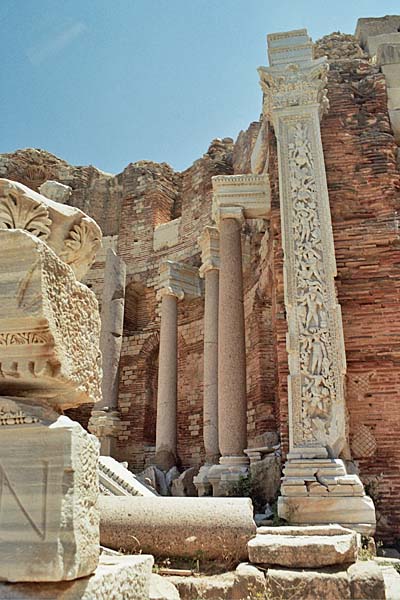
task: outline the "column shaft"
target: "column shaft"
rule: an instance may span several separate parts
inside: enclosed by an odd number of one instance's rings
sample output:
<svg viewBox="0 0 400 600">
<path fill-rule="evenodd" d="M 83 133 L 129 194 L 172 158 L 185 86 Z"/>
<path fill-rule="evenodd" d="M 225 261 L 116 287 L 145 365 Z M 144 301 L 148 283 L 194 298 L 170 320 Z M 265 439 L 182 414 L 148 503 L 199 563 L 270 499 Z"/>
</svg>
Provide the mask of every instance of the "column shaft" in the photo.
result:
<svg viewBox="0 0 400 600">
<path fill-rule="evenodd" d="M 176 463 L 176 446 L 177 432 L 176 417 L 177 393 L 177 296 L 166 294 L 162 296 L 161 309 L 161 315 L 159 359 L 157 410 L 156 431 L 156 465 L 166 470 Z"/>
<path fill-rule="evenodd" d="M 218 460 L 219 455 L 218 432 L 218 307 L 219 285 L 219 269 L 209 269 L 205 274 L 205 297 L 204 320 L 204 395 L 203 418 L 203 433 L 206 458 L 206 463 L 215 464 Z"/>
<path fill-rule="evenodd" d="M 237 456 L 244 457 L 243 452 L 247 443 L 246 385 L 245 339 L 244 316 L 241 237 L 241 231 L 240 222 L 233 218 L 223 218 L 220 222 L 220 258 L 221 262 L 219 300 L 218 384 L 219 412 L 218 418 L 219 434 L 219 445 L 222 456 L 221 463 L 225 457 Z"/>
</svg>

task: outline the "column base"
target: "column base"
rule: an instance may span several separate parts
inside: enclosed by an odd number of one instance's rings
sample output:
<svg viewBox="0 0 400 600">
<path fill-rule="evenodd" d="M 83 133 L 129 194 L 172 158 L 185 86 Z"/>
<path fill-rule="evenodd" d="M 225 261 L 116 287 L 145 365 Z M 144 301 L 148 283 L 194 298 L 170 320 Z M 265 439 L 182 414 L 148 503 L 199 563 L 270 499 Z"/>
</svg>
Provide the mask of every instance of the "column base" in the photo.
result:
<svg viewBox="0 0 400 600">
<path fill-rule="evenodd" d="M 156 451 L 154 462 L 156 466 L 164 472 L 168 472 L 172 467 L 176 466 L 177 462 L 176 455 L 172 450 L 164 449 L 160 449 Z"/>
<path fill-rule="evenodd" d="M 374 505 L 371 499 L 365 495 L 363 484 L 357 475 L 348 475 L 344 463 L 341 459 L 297 459 L 290 458 L 287 462 L 284 469 L 284 476 L 281 486 L 281 496 L 278 501 L 278 513 L 280 517 L 286 520 L 291 524 L 301 525 L 337 523 L 346 527 L 350 527 L 361 533 L 370 535 L 374 534 L 376 522 Z"/>
<path fill-rule="evenodd" d="M 208 479 L 212 487 L 214 497 L 229 497 L 232 486 L 239 482 L 241 478 L 245 478 L 248 474 L 249 470 L 249 459 L 245 456 L 230 456 L 220 457 L 220 465 L 213 465 L 208 473 Z"/>
</svg>

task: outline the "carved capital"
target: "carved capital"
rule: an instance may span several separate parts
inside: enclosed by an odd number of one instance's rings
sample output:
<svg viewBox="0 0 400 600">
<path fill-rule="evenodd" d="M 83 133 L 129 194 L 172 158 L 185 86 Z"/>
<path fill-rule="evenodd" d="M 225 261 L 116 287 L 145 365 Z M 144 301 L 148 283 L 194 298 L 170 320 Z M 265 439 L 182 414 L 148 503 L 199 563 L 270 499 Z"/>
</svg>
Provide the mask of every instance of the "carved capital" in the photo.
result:
<svg viewBox="0 0 400 600">
<path fill-rule="evenodd" d="M 82 279 L 93 264 L 97 251 L 101 244 L 102 233 L 95 221 L 75 207 L 60 204 L 38 193 L 19 183 L 5 179 L 0 179 L 0 228 L 9 230 L 16 229 L 24 230 L 45 242 L 60 258 L 72 268 L 78 280 Z"/>
<path fill-rule="evenodd" d="M 268 119 L 275 123 L 277 114 L 288 110 L 295 113 L 296 108 L 307 106 L 316 106 L 321 116 L 328 109 L 328 101 L 326 97 L 326 88 L 328 65 L 326 57 L 314 60 L 312 56 L 313 45 L 305 29 L 281 34 L 275 34 L 268 36 L 268 51 L 271 67 L 259 67 L 260 82 L 264 95 L 264 101 L 263 112 Z"/>
<path fill-rule="evenodd" d="M 219 233 L 217 228 L 215 227 L 206 226 L 197 240 L 202 252 L 202 264 L 199 270 L 200 277 L 204 277 L 207 272 L 211 270 L 219 270 L 220 266 L 219 245 Z"/>
<path fill-rule="evenodd" d="M 219 218 L 235 218 L 240 219 L 253 218 L 267 218 L 269 214 L 271 203 L 269 179 L 267 174 L 258 175 L 254 174 L 238 175 L 216 176 L 212 177 L 213 193 L 213 218 L 218 225 Z"/>
<path fill-rule="evenodd" d="M 159 281 L 158 285 L 157 298 L 159 300 L 166 295 L 170 295 L 175 296 L 178 300 L 182 300 L 185 296 L 188 300 L 202 296 L 201 282 L 199 276 L 198 269 L 189 265 L 183 263 L 171 261 L 165 261 L 160 267 Z"/>
<path fill-rule="evenodd" d="M 121 419 L 118 411 L 93 410 L 88 425 L 88 430 L 98 438 L 100 439 L 106 437 L 117 437 L 121 431 Z"/>
</svg>

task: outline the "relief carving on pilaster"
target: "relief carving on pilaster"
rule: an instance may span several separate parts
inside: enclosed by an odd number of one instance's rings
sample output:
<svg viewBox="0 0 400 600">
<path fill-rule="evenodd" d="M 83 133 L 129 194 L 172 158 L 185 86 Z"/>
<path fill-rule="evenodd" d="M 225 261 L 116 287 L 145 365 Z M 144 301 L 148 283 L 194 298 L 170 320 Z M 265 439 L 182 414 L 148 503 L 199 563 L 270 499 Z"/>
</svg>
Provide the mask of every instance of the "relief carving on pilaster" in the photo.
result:
<svg viewBox="0 0 400 600">
<path fill-rule="evenodd" d="M 296 399 L 292 395 L 293 413 L 293 432 L 295 445 L 308 444 L 324 441 L 328 444 L 338 396 L 342 396 L 343 386 L 340 375 L 337 345 L 335 321 L 337 306 L 333 283 L 334 258 L 327 255 L 331 245 L 324 235 L 322 223 L 324 219 L 323 208 L 318 194 L 317 171 L 311 145 L 312 135 L 312 123 L 309 117 L 288 119 L 285 124 L 286 134 L 288 199 L 284 206 L 284 217 L 286 232 L 287 287 L 286 300 L 288 307 L 289 329 L 289 350 L 292 354 L 291 373 L 297 371 L 300 377 Z"/>
</svg>

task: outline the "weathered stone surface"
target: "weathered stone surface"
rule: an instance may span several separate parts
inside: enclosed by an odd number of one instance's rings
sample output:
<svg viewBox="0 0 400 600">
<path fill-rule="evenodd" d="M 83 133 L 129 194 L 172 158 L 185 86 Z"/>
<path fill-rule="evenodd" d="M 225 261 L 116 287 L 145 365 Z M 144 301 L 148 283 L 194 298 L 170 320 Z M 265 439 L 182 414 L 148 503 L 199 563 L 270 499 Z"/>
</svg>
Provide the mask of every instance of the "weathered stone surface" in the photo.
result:
<svg viewBox="0 0 400 600">
<path fill-rule="evenodd" d="M 171 495 L 174 496 L 197 497 L 197 490 L 193 482 L 194 477 L 199 473 L 199 469 L 195 467 L 191 467 L 183 472 L 180 476 L 172 481 L 171 488 Z"/>
<path fill-rule="evenodd" d="M 327 568 L 316 570 L 304 570 L 278 569 L 268 569 L 266 580 L 266 584 L 267 598 L 273 600 L 289 599 L 292 600 L 346 600 L 351 598 L 351 590 L 346 570 L 340 567 L 325 567 Z"/>
<path fill-rule="evenodd" d="M 170 248 L 177 245 L 179 241 L 179 235 L 181 223 L 181 218 L 177 218 L 166 223 L 161 224 L 154 228 L 153 245 L 153 250 L 158 251 L 164 249 Z"/>
<path fill-rule="evenodd" d="M 400 63 L 400 43 L 396 43 L 394 44 L 381 44 L 377 50 L 376 63 L 383 66 L 388 65 L 396 64 Z M 398 66 L 397 69 L 398 72 Z"/>
<path fill-rule="evenodd" d="M 95 402 L 99 399 L 101 374 L 99 344 L 100 325 L 97 301 L 93 293 L 84 285 L 76 281 L 73 271 L 54 254 L 47 244 L 28 232 L 19 230 L 4 230 L 0 229 L 0 298 L 0 394 L 41 396 L 63 409 L 85 403 Z"/>
<path fill-rule="evenodd" d="M 266 580 L 264 572 L 259 570 L 255 566 L 248 563 L 240 563 L 235 570 L 235 582 L 233 588 L 232 599 L 240 600 L 244 598 L 248 599 L 265 598 L 266 590 Z"/>
<path fill-rule="evenodd" d="M 98 441 L 77 423 L 62 415 L 55 421 L 49 421 L 49 410 L 39 411 L 38 407 L 31 409 L 26 401 L 15 398 L 0 398 L 0 453 L 1 457 L 0 478 L 1 485 L 0 528 L 0 580 L 15 581 L 56 581 L 86 576 L 94 571 L 98 563 L 99 551 L 99 512 L 96 504 L 98 493 Z"/>
<path fill-rule="evenodd" d="M 110 556 L 102 555 L 96 571 L 90 577 L 83 577 L 70 582 L 46 583 L 22 583 L 14 584 L 0 583 L 0 597 L 4 600 L 142 600 L 148 600 L 153 557 L 144 555 L 132 556 Z"/>
<path fill-rule="evenodd" d="M 68 203 L 68 201 L 72 194 L 72 188 L 57 181 L 47 180 L 39 188 L 39 193 L 49 199 L 62 204 Z"/>
<path fill-rule="evenodd" d="M 278 500 L 279 510 L 279 514 L 290 523 L 300 525 L 304 523 L 314 524 L 327 523 L 338 523 L 346 527 L 350 527 L 363 534 L 372 535 L 375 529 L 375 518 L 371 519 L 375 514 L 372 499 L 366 496 L 361 497 L 329 496 L 308 496 L 300 497 L 296 495 L 295 497 L 286 497 L 283 501 L 281 496 Z"/>
<path fill-rule="evenodd" d="M 250 464 L 250 473 L 254 492 L 263 503 L 272 502 L 278 494 L 281 481 L 281 461 L 279 456 L 272 454 L 259 461 L 254 462 Z"/>
<path fill-rule="evenodd" d="M 382 573 L 384 580 L 385 586 L 386 600 L 398 600 L 400 587 L 400 573 L 395 569 L 394 565 L 391 565 L 387 560 L 386 564 L 379 564 L 379 567 Z"/>
<path fill-rule="evenodd" d="M 105 546 L 116 549 L 122 548 L 126 551 L 141 551 L 168 557 L 192 557 L 199 553 L 205 558 L 225 560 L 236 560 L 247 559 L 247 542 L 256 532 L 250 500 L 237 498 L 179 498 L 101 497 L 99 501 L 101 517 L 100 531 L 101 543 Z"/>
<path fill-rule="evenodd" d="M 234 596 L 235 576 L 233 572 L 218 575 L 206 576 L 189 576 L 185 577 L 173 576 L 168 576 L 168 580 L 173 583 L 179 593 L 181 600 L 205 599 L 210 600 L 235 600 L 239 597 Z"/>
<path fill-rule="evenodd" d="M 370 560 L 371 561 L 359 561 L 349 567 L 348 572 L 351 590 L 351 597 L 356 599 L 361 598 L 367 600 L 385 600 L 385 585 L 382 571 L 374 561 Z"/>
<path fill-rule="evenodd" d="M 66 263 L 70 265 L 79 280 L 83 278 L 94 261 L 96 253 L 101 244 L 102 233 L 95 221 L 75 207 L 60 204 L 43 196 L 19 183 L 5 179 L 0 179 L 0 229 L 21 229 L 26 231 L 46 242 L 51 249 Z"/>
<path fill-rule="evenodd" d="M 155 466 L 149 466 L 139 476 L 145 484 L 149 484 L 156 492 L 162 496 L 169 496 L 169 488 L 166 479 L 166 475 L 162 470 Z"/>
<path fill-rule="evenodd" d="M 150 577 L 150 583 L 149 600 L 179 600 L 180 598 L 179 592 L 172 582 L 170 582 L 167 578 L 154 573 Z"/>
<path fill-rule="evenodd" d="M 158 496 L 157 492 L 148 485 L 143 483 L 130 471 L 120 463 L 108 456 L 100 456 L 98 461 L 99 469 L 99 476 L 100 492 L 106 495 L 125 496 L 145 496 L 149 497 Z"/>
<path fill-rule="evenodd" d="M 355 532 L 338 527 L 332 528 L 327 527 L 325 531 L 321 528 L 305 527 L 294 528 L 278 527 L 273 528 L 261 527 L 256 536 L 248 542 L 249 558 L 252 563 L 262 563 L 294 568 L 315 568 L 340 564 L 347 564 L 355 562 L 357 558 L 357 537 Z"/>
</svg>

